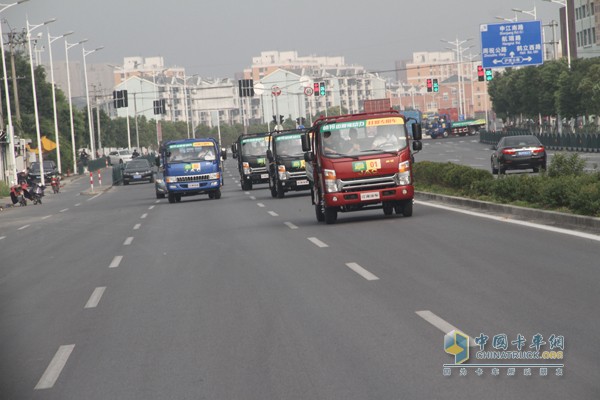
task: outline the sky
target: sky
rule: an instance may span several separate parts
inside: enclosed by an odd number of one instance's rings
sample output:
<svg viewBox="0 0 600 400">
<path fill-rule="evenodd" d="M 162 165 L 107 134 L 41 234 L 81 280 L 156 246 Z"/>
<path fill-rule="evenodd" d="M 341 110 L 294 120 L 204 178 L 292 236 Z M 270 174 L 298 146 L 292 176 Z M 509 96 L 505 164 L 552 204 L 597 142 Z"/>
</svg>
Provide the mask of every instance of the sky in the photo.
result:
<svg viewBox="0 0 600 400">
<path fill-rule="evenodd" d="M 441 0 L 397 1 L 385 0 L 170 0 L 31 0 L 4 10 L 0 15 L 4 34 L 9 29 L 22 30 L 28 21 L 33 26 L 56 17 L 56 22 L 35 29 L 33 33 L 43 32 L 45 40 L 49 28 L 51 36 L 59 36 L 68 31 L 75 31 L 68 39 L 69 44 L 88 38 L 84 49 L 104 48 L 86 57 L 87 64 L 104 63 L 122 65 L 125 57 L 163 57 L 166 67 L 184 67 L 187 75 L 198 74 L 203 77 L 233 78 L 234 74 L 250 67 L 253 57 L 259 56 L 262 51 L 297 51 L 299 56 L 344 56 L 347 64 L 362 65 L 369 71 L 377 72 L 394 70 L 396 60 L 411 59 L 414 51 L 445 51 L 452 46 L 442 41 L 470 40 L 464 46 L 474 45 L 464 54 L 481 52 L 479 25 L 485 23 L 503 23 L 497 17 L 531 20 L 532 16 L 511 11 L 516 8 L 532 12 L 535 6 L 537 18 L 545 24 L 559 19 L 559 5 L 539 0 L 465 0 L 455 1 Z M 53 62 L 65 60 L 64 45 L 61 38 L 52 44 Z M 69 61 L 75 58 L 73 49 L 69 51 Z M 49 59 L 47 51 L 42 54 L 42 61 Z"/>
</svg>

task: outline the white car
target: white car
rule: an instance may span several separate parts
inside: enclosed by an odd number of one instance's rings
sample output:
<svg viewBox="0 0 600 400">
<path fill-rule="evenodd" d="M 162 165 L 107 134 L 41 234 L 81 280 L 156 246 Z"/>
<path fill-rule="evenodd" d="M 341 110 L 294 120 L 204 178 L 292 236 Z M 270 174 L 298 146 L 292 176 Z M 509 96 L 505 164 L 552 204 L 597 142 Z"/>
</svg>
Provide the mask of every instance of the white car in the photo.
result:
<svg viewBox="0 0 600 400">
<path fill-rule="evenodd" d="M 122 149 L 118 150 L 109 152 L 109 161 L 111 165 L 117 164 L 126 163 L 132 159 L 132 153 L 130 150 L 126 149 Z"/>
</svg>

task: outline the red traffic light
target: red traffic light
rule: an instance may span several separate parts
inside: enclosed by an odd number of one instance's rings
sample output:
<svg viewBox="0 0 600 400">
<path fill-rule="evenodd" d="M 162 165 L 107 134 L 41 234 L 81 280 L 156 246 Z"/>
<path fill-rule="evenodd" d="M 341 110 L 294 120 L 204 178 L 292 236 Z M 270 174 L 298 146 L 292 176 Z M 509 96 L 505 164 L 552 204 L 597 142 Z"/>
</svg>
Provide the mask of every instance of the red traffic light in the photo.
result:
<svg viewBox="0 0 600 400">
<path fill-rule="evenodd" d="M 479 82 L 480 81 L 484 81 L 485 79 L 485 73 L 484 69 L 482 65 L 478 65 L 477 68 L 477 73 Z"/>
<path fill-rule="evenodd" d="M 429 77 L 426 81 L 427 88 L 427 92 L 432 92 L 433 88 L 433 83 L 432 79 L 429 79 Z"/>
<path fill-rule="evenodd" d="M 319 88 L 319 83 L 317 82 L 316 81 L 313 85 L 313 93 L 315 96 L 319 96 L 320 89 Z"/>
</svg>

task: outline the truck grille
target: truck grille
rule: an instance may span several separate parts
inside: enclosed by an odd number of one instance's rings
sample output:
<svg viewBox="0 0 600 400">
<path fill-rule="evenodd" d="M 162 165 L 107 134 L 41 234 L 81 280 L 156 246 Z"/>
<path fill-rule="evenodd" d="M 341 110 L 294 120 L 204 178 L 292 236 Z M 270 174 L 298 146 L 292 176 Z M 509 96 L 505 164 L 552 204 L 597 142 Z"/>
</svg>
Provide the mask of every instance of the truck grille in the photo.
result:
<svg viewBox="0 0 600 400">
<path fill-rule="evenodd" d="M 397 185 L 394 179 L 394 175 L 389 175 L 387 176 L 381 176 L 373 178 L 363 178 L 347 180 L 339 180 L 339 184 L 342 192 L 346 192 L 359 191 L 365 189 L 381 189 L 393 187 L 397 186 Z"/>
<path fill-rule="evenodd" d="M 291 178 L 303 178 L 303 179 L 307 178 L 307 175 L 305 170 L 301 170 L 303 171 L 292 172 L 288 172 L 288 176 Z"/>
<path fill-rule="evenodd" d="M 267 168 L 265 167 L 252 167 L 251 170 L 252 173 L 258 173 L 267 172 Z"/>
<path fill-rule="evenodd" d="M 206 174 L 202 174 L 204 175 L 185 176 L 181 176 L 177 177 L 177 182 L 190 182 L 208 180 L 210 175 Z"/>
</svg>

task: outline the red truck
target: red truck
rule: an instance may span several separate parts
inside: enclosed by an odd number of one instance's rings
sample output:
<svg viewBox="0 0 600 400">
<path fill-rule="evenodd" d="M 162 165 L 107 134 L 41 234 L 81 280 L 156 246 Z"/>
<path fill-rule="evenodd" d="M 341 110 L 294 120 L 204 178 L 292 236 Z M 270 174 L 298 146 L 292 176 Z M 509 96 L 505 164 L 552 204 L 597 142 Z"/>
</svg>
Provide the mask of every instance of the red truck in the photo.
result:
<svg viewBox="0 0 600 400">
<path fill-rule="evenodd" d="M 395 110 L 327 117 L 319 117 L 308 132 L 302 135 L 302 144 L 305 155 L 307 177 L 310 182 L 312 203 L 315 207 L 316 217 L 319 222 L 335 223 L 338 213 L 365 210 L 376 208 L 383 209 L 384 215 L 391 215 L 394 211 L 406 217 L 412 216 L 414 192 L 412 170 L 413 159 L 406 124 L 406 117 Z M 422 149 L 422 135 L 420 122 L 411 124 L 412 136 L 412 150 L 417 152 Z"/>
</svg>

